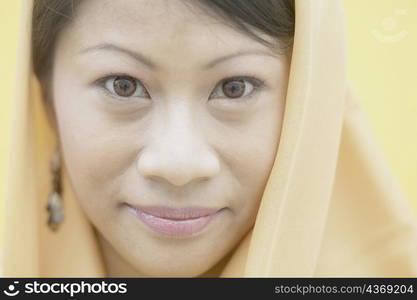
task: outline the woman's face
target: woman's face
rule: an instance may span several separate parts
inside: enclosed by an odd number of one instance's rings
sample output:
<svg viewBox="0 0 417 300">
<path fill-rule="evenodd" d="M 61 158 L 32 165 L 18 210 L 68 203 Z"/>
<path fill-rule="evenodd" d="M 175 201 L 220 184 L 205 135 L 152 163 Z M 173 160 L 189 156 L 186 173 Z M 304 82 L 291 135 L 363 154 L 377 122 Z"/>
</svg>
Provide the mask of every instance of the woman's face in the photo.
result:
<svg viewBox="0 0 417 300">
<path fill-rule="evenodd" d="M 76 195 L 88 217 L 97 229 L 109 276 L 198 276 L 214 266 L 233 249 L 254 224 L 263 191 L 273 164 L 279 141 L 289 69 L 289 58 L 275 53 L 263 45 L 182 1 L 147 0 L 123 0 L 115 1 L 90 0 L 82 2 L 72 23 L 62 31 L 56 45 L 52 84 L 57 125 L 66 168 Z"/>
</svg>

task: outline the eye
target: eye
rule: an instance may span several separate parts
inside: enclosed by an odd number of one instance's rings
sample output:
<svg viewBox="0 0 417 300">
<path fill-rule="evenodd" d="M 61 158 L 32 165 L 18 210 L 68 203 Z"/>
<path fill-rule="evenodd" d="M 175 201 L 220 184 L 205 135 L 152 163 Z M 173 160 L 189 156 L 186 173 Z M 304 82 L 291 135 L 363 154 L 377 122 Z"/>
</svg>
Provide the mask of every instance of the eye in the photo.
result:
<svg viewBox="0 0 417 300">
<path fill-rule="evenodd" d="M 107 77 L 103 79 L 105 89 L 113 95 L 119 97 L 123 98 L 136 97 L 141 97 L 150 98 L 149 94 L 144 87 L 140 81 L 132 77 L 125 75 L 118 76 L 113 76 Z"/>
<path fill-rule="evenodd" d="M 240 98 L 244 98 L 250 95 L 257 89 L 263 86 L 263 81 L 250 77 L 235 77 L 233 78 L 228 78 L 223 80 L 216 86 L 215 90 L 211 93 L 210 98 L 229 98 L 233 99 Z"/>
</svg>

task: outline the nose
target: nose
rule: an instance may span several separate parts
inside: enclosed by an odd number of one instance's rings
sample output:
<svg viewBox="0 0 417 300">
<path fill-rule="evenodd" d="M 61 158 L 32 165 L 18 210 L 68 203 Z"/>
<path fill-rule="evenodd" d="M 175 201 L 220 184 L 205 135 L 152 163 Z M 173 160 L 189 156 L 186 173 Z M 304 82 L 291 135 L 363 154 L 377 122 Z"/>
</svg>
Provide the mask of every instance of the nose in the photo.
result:
<svg viewBox="0 0 417 300">
<path fill-rule="evenodd" d="M 216 154 L 207 143 L 205 139 L 194 120 L 192 111 L 183 107 L 178 107 L 171 110 L 163 119 L 160 115 L 159 123 L 163 126 L 155 126 L 157 129 L 153 132 L 151 140 L 143 149 L 139 156 L 137 164 L 138 169 L 142 176 L 165 181 L 175 186 L 183 186 L 196 180 L 210 179 L 220 172 L 220 163 Z"/>
</svg>

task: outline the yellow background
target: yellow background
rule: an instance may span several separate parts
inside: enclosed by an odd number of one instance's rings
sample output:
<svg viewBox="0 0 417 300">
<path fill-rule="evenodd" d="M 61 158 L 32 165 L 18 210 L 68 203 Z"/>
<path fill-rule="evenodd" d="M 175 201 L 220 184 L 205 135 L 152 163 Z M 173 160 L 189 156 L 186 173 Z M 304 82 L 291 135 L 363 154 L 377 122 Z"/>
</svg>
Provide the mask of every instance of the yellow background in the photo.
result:
<svg viewBox="0 0 417 300">
<path fill-rule="evenodd" d="M 403 188 L 406 195 L 417 212 L 417 0 L 344 0 L 347 20 L 349 64 L 349 77 L 358 94 L 363 108 L 374 131 L 377 141 L 382 148 L 388 163 Z M 19 81 L 15 79 L 16 48 L 20 7 L 21 1 L 1 0 L 0 18 L 1 22 L 0 31 L 1 42 L 0 53 L 0 200 L 2 200 L 5 190 L 5 169 L 8 154 L 13 150 L 4 141 L 9 141 L 11 128 L 10 110 L 13 91 Z"/>
<path fill-rule="evenodd" d="M 417 212 L 417 0 L 343 0 L 347 18 L 349 65 L 349 76 L 356 90 L 378 142 L 384 152 L 388 163 Z"/>
</svg>

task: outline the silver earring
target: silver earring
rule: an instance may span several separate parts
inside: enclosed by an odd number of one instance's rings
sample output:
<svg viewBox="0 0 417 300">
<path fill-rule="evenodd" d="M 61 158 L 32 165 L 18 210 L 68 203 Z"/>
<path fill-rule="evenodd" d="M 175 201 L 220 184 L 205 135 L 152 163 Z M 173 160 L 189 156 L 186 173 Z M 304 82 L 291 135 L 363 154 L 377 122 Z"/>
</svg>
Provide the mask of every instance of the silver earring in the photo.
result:
<svg viewBox="0 0 417 300">
<path fill-rule="evenodd" d="M 49 211 L 48 225 L 53 231 L 57 230 L 59 225 L 64 219 L 63 207 L 62 200 L 61 172 L 61 167 L 60 154 L 58 149 L 54 154 L 51 162 L 52 184 L 52 190 L 48 198 L 47 210 Z"/>
</svg>

